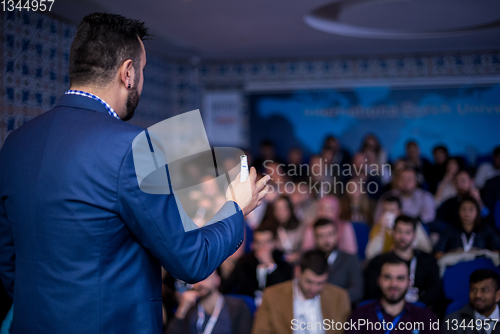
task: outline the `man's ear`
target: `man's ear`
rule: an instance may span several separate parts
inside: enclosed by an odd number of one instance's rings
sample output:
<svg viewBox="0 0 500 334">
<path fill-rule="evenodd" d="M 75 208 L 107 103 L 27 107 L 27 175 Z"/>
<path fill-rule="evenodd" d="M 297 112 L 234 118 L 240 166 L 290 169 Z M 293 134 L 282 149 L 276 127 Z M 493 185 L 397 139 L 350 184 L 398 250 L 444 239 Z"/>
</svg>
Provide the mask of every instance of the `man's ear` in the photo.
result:
<svg viewBox="0 0 500 334">
<path fill-rule="evenodd" d="M 497 304 L 500 300 L 500 289 L 496 291 L 495 296 L 495 301 Z"/>
<path fill-rule="evenodd" d="M 125 86 L 127 88 L 131 87 L 134 81 L 134 76 L 135 74 L 133 66 L 133 63 L 131 59 L 128 59 L 121 65 L 119 71 L 121 80 Z"/>
</svg>

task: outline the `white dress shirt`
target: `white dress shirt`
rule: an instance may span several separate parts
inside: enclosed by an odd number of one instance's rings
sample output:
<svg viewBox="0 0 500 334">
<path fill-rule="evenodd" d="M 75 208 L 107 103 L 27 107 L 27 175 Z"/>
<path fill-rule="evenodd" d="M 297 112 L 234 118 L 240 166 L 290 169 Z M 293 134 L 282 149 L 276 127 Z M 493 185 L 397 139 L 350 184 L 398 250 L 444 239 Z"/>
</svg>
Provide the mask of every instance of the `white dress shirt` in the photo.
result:
<svg viewBox="0 0 500 334">
<path fill-rule="evenodd" d="M 304 323 L 303 328 L 307 328 L 309 324 L 311 330 L 302 330 L 298 329 L 293 332 L 296 333 L 321 334 L 325 334 L 322 325 L 323 319 L 320 296 L 319 294 L 310 299 L 306 299 L 298 286 L 298 282 L 296 278 L 293 282 L 293 313 L 294 319 L 297 319 L 299 323 Z"/>
<path fill-rule="evenodd" d="M 498 321 L 500 321 L 499 307 L 497 304 L 495 309 L 490 316 L 486 317 L 475 310 L 474 311 L 474 315 L 476 320 L 479 319 L 484 322 L 485 319 L 494 319 Z M 489 322 L 490 326 L 488 330 L 485 329 L 485 330 L 487 334 L 491 334 L 492 333 L 495 322 Z"/>
</svg>

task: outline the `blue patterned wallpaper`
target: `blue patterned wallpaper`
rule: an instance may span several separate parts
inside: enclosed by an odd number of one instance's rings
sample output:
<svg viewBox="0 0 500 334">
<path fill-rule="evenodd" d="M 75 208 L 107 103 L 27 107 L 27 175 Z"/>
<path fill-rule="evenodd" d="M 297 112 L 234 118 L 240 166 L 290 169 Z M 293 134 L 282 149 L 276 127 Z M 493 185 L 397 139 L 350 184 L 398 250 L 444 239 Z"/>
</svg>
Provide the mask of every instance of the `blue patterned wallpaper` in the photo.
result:
<svg viewBox="0 0 500 334">
<path fill-rule="evenodd" d="M 179 62 L 148 52 L 148 64 L 145 74 L 145 82 L 141 101 L 132 122 L 144 128 L 174 115 L 202 107 L 201 103 L 203 91 L 213 89 L 243 89 L 251 83 L 318 83 L 339 80 L 422 79 L 468 77 L 500 77 L 500 50 L 489 51 L 434 54 L 338 58 L 261 60 L 239 61 L 202 62 L 195 65 L 188 62 Z M 68 71 L 70 46 L 77 27 L 50 16 L 33 12 L 0 12 L 1 39 L 0 62 L 4 74 L 0 82 L 0 147 L 9 133 L 32 118 L 53 107 L 59 97 L 69 86 Z"/>
</svg>

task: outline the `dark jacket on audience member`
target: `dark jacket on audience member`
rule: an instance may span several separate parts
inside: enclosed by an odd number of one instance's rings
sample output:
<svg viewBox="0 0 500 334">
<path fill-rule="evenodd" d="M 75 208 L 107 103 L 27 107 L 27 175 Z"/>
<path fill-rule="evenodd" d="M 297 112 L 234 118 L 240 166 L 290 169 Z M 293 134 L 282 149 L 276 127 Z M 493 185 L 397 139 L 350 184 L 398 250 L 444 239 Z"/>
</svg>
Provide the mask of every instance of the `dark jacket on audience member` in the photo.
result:
<svg viewBox="0 0 500 334">
<path fill-rule="evenodd" d="M 478 332 L 476 328 L 467 327 L 471 320 L 475 321 L 474 310 L 470 303 L 469 303 L 461 309 L 446 316 L 443 320 L 442 325 L 443 333 L 448 334 L 477 334 Z M 500 334 L 500 324 L 497 324 L 491 334 Z M 456 327 L 453 325 L 455 324 L 452 320 L 456 319 L 458 322 Z M 464 320 L 465 326 L 460 327 L 460 323 Z M 491 323 L 492 328 L 495 323 Z M 447 323 L 447 319 L 449 322 Z M 456 330 L 452 329 L 456 328 Z"/>
<path fill-rule="evenodd" d="M 419 289 L 419 301 L 429 306 L 436 302 L 441 293 L 442 285 L 439 273 L 439 269 L 434 257 L 426 253 L 419 250 L 414 250 L 414 254 L 417 258 L 417 262 L 415 276 L 415 282 L 414 286 Z M 380 274 L 381 267 L 385 257 L 386 257 L 391 253 L 387 253 L 376 256 L 369 262 L 365 270 L 365 299 L 377 299 L 381 297 L 381 292 L 377 284 L 377 279 Z M 407 261 L 408 266 L 411 261 Z"/>
<path fill-rule="evenodd" d="M 481 195 L 484 205 L 489 209 L 491 213 L 494 211 L 495 205 L 498 200 L 500 200 L 500 174 L 488 180 L 485 185 L 482 191 Z"/>
<path fill-rule="evenodd" d="M 252 316 L 247 306 L 243 300 L 228 296 L 224 296 L 224 305 L 221 311 L 221 315 L 219 317 L 220 320 L 223 312 L 228 312 L 231 329 L 230 331 L 226 328 L 224 328 L 224 333 L 230 332 L 236 334 L 250 334 L 252 326 Z M 196 328 L 196 323 L 198 318 L 197 313 L 197 304 L 188 310 L 184 319 L 179 319 L 175 317 L 170 321 L 167 329 L 166 334 L 193 334 L 197 333 Z M 213 332 L 213 334 L 217 334 L 217 322 Z"/>
<path fill-rule="evenodd" d="M 220 287 L 220 291 L 223 293 L 233 293 L 247 295 L 255 298 L 255 291 L 259 290 L 259 283 L 257 279 L 257 267 L 259 263 L 253 252 L 251 252 L 242 256 L 238 261 L 233 271 L 227 279 L 223 281 Z M 277 266 L 277 267 L 272 273 L 267 276 L 265 288 L 291 279 L 293 275 L 293 269 L 287 262 L 283 260 L 283 253 L 276 249 L 273 253 L 273 258 Z"/>
<path fill-rule="evenodd" d="M 359 261 L 357 256 L 338 251 L 336 259 L 330 267 L 329 265 L 329 274 L 327 282 L 334 285 L 344 288 L 348 291 L 351 302 L 354 304 L 362 300 L 364 292 L 363 278 Z"/>
<path fill-rule="evenodd" d="M 400 322 L 405 326 L 417 326 L 416 323 L 422 323 L 424 327 L 420 327 L 419 334 L 436 333 L 441 333 L 440 329 L 431 329 L 430 324 L 438 321 L 433 313 L 429 309 L 425 309 L 405 302 L 404 313 L 398 323 Z M 366 323 L 376 324 L 374 323 L 380 323 L 375 309 L 379 308 L 383 315 L 385 322 L 394 322 L 395 317 L 388 315 L 383 308 L 379 300 L 377 300 L 355 309 L 348 323 L 360 324 L 359 323 L 362 318 Z M 379 331 L 364 324 L 364 326 L 358 326 L 345 331 L 344 334 L 383 333 L 385 332 L 381 327 Z M 411 330 L 399 330 L 397 323 L 391 333 L 416 333 Z"/>
<path fill-rule="evenodd" d="M 486 224 L 482 224 L 474 229 L 472 233 L 475 233 L 474 241 L 472 246 L 473 248 L 493 250 L 500 250 L 500 237 L 495 229 Z M 446 252 L 454 250 L 458 248 L 463 248 L 461 234 L 465 233 L 462 228 L 458 228 L 454 226 L 449 226 L 440 236 L 439 240 L 434 249 L 437 252 Z M 471 237 L 471 233 L 467 234 L 467 241 Z"/>
</svg>

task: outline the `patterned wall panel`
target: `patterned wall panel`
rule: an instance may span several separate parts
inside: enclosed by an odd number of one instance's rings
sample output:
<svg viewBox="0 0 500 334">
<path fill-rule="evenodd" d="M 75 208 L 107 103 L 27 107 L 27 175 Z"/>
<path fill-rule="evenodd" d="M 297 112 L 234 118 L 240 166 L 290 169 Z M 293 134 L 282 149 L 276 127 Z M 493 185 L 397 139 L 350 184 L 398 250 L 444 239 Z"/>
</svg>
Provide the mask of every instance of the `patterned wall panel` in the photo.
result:
<svg viewBox="0 0 500 334">
<path fill-rule="evenodd" d="M 462 77 L 500 77 L 500 50 L 492 51 L 390 56 L 301 59 L 281 59 L 238 61 L 202 62 L 195 63 L 174 61 L 153 53 L 147 52 L 148 61 L 142 97 L 132 123 L 146 127 L 172 116 L 195 109 L 201 109 L 202 94 L 204 90 L 217 89 L 242 89 L 251 83 L 326 83 L 338 80 L 422 79 Z M 9 133 L 29 120 L 54 106 L 58 98 L 69 86 L 68 70 L 70 46 L 77 27 L 47 15 L 31 12 L 0 12 L 1 39 L 0 62 L 3 75 L 0 81 L 0 147 Z"/>
</svg>

